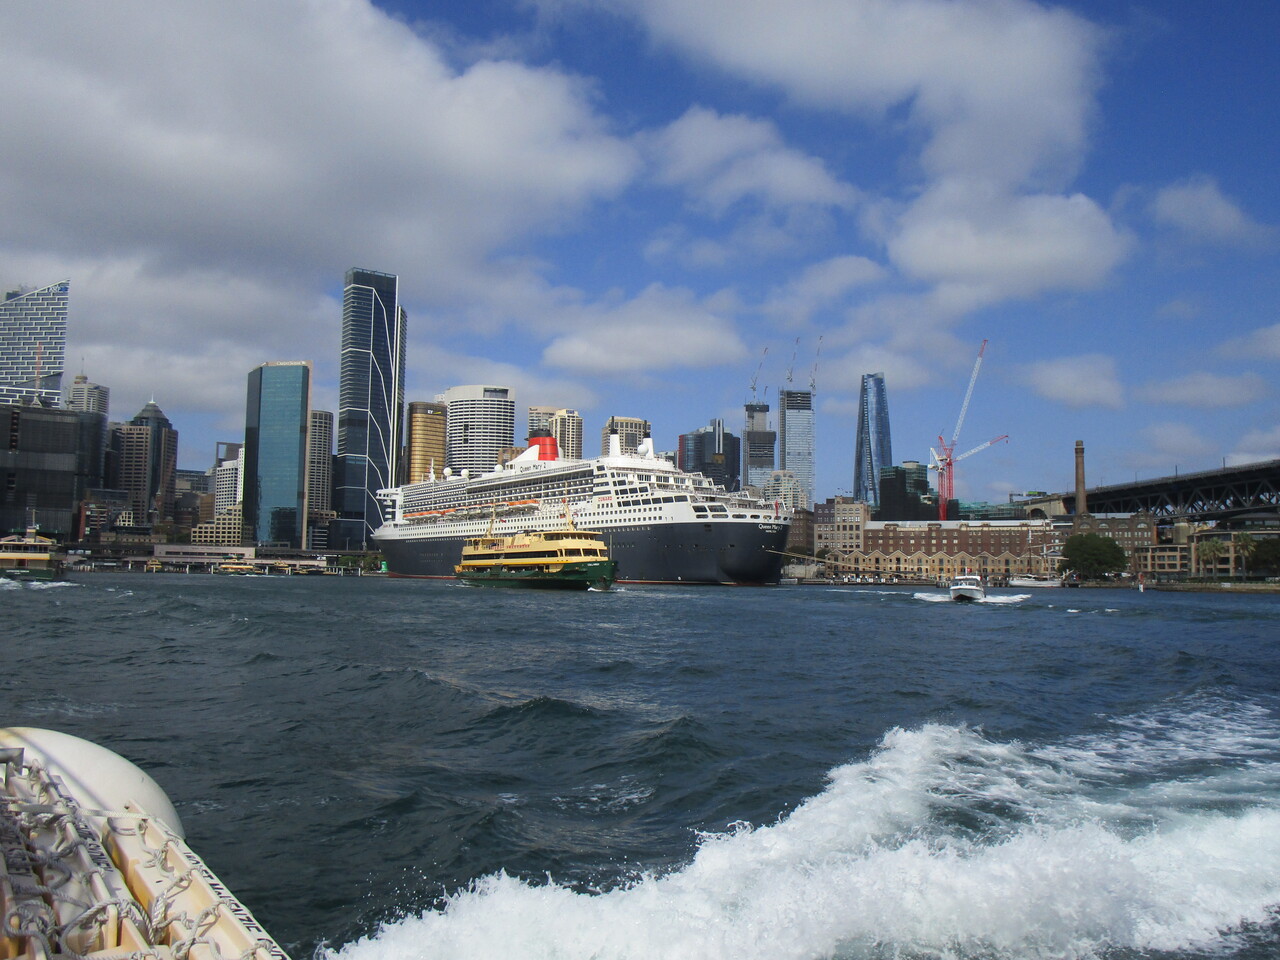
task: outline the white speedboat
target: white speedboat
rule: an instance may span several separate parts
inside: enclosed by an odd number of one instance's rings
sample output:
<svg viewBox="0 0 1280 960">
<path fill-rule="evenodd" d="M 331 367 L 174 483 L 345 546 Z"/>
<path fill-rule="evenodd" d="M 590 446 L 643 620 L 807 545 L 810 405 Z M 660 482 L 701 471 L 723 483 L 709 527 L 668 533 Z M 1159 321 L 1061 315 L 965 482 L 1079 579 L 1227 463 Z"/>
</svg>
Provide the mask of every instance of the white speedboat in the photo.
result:
<svg viewBox="0 0 1280 960">
<path fill-rule="evenodd" d="M 977 575 L 967 574 L 955 576 L 949 586 L 951 600 L 961 602 L 975 602 L 985 599 L 985 590 L 981 577 Z"/>
<path fill-rule="evenodd" d="M 1008 586 L 1012 588 L 1059 588 L 1063 586 L 1061 578 L 1039 575 L 1011 576 L 1008 581 Z"/>
</svg>

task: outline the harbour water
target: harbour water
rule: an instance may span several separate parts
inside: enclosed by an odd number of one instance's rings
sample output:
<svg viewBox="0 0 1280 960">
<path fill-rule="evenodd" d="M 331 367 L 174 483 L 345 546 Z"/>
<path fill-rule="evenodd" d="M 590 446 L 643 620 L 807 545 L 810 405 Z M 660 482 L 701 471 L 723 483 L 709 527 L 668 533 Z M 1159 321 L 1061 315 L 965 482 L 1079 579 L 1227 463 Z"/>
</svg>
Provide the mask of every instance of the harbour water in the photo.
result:
<svg viewBox="0 0 1280 960">
<path fill-rule="evenodd" d="M 1099 590 L 994 591 L 985 604 L 938 603 L 938 591 L 891 587 L 643 588 L 551 596 L 375 578 L 99 575 L 53 585 L 0 584 L 3 724 L 52 727 L 106 744 L 149 770 L 175 801 L 192 846 L 295 957 L 381 958 L 1073 958 L 1173 960 L 1280 957 L 1280 598 Z"/>
</svg>

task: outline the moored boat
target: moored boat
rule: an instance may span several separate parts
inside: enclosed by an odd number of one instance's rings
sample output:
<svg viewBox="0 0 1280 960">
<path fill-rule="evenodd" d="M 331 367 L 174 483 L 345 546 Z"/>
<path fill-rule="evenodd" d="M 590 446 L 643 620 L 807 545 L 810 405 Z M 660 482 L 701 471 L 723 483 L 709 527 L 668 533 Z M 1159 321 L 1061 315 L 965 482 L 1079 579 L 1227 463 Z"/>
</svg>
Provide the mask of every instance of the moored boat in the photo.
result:
<svg viewBox="0 0 1280 960">
<path fill-rule="evenodd" d="M 11 536 L 0 539 L 0 577 L 13 579 L 52 580 L 60 578 L 64 570 L 64 557 L 56 541 L 39 535 L 36 526 L 28 527 L 24 535 Z"/>
<path fill-rule="evenodd" d="M 562 529 L 523 532 L 510 536 L 494 536 L 492 529 L 483 536 L 466 540 L 455 573 L 458 579 L 468 584 L 556 589 L 607 589 L 616 579 L 616 562 L 609 559 L 607 548 L 599 532 L 576 529 L 570 517 Z"/>
<path fill-rule="evenodd" d="M 779 579 L 791 516 L 780 504 L 763 502 L 745 493 L 727 491 L 703 475 L 684 472 L 654 452 L 652 440 L 646 437 L 635 454 L 621 452 L 616 434 L 610 437 L 610 454 L 590 460 L 561 459 L 553 437 L 533 434 L 528 451 L 488 473 L 473 476 L 464 471 L 379 491 L 387 519 L 372 535 L 392 577 L 454 578 L 465 541 L 484 535 L 491 522 L 496 536 L 512 536 L 524 531 L 551 531 L 562 527 L 566 510 L 571 511 L 580 527 L 598 531 L 606 539 L 619 583 L 776 584 Z"/>
<path fill-rule="evenodd" d="M 1010 577 L 1007 585 L 1012 588 L 1058 588 L 1063 586 L 1063 582 L 1060 578 L 1041 575 L 1024 575 Z"/>
<path fill-rule="evenodd" d="M 951 600 L 961 602 L 975 602 L 985 599 L 985 589 L 981 577 L 973 574 L 962 574 L 953 578 L 950 584 L 949 589 Z"/>
</svg>

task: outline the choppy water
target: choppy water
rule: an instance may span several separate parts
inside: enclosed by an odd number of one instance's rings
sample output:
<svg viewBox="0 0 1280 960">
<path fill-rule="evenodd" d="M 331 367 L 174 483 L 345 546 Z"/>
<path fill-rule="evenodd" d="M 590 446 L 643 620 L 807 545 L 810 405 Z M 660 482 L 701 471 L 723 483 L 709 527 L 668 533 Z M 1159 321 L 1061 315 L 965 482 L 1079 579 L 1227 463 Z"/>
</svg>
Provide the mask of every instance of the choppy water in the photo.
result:
<svg viewBox="0 0 1280 960">
<path fill-rule="evenodd" d="M 0 721 L 65 730 L 101 742 L 145 766 L 174 798 L 193 846 L 293 954 L 367 958 L 1097 958 L 1106 960 L 1280 957 L 1280 598 L 1093 591 L 1006 592 L 973 606 L 938 602 L 934 591 L 875 588 L 631 588 L 604 594 L 538 595 L 379 579 L 100 575 L 50 587 L 0 585 Z"/>
</svg>

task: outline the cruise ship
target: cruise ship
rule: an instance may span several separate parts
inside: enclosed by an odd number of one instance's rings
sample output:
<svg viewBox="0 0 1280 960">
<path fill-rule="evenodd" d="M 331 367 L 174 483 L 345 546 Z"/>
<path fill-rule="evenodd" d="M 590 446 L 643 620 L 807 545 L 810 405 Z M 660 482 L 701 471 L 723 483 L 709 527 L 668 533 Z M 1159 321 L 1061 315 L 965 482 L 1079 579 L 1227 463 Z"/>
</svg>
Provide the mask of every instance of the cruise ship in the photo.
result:
<svg viewBox="0 0 1280 960">
<path fill-rule="evenodd" d="M 651 438 L 644 438 L 635 454 L 622 454 L 617 436 L 611 435 L 608 455 L 589 460 L 560 459 L 555 439 L 538 430 L 523 453 L 489 473 L 450 475 L 379 491 L 386 520 L 372 536 L 386 560 L 388 573 L 395 577 L 452 578 L 465 540 L 485 535 L 491 523 L 493 536 L 508 536 L 523 532 L 562 529 L 567 516 L 580 529 L 600 531 L 617 566 L 618 583 L 777 584 L 791 517 L 785 508 L 725 490 L 703 475 L 685 473 L 655 454 Z"/>
</svg>

